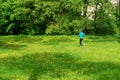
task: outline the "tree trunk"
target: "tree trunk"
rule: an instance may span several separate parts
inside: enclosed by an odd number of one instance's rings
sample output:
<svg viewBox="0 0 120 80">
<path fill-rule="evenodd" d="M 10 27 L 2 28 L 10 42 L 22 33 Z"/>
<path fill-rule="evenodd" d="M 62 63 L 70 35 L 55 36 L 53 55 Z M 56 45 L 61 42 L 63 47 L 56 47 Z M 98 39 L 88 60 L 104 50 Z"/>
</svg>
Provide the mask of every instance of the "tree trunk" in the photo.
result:
<svg viewBox="0 0 120 80">
<path fill-rule="evenodd" d="M 83 8 L 83 17 L 86 18 L 87 18 L 87 12 L 88 4 L 88 0 L 83 0 L 84 5 Z M 85 32 L 87 32 L 87 26 L 85 26 Z"/>
<path fill-rule="evenodd" d="M 94 18 L 94 32 L 96 35 L 98 31 L 97 30 L 96 19 L 97 21 L 97 13 L 98 7 L 98 3 L 96 1 L 95 5 L 95 9 Z"/>
<path fill-rule="evenodd" d="M 119 7 L 118 11 L 119 23 L 118 22 L 119 30 L 119 43 L 120 41 L 120 0 L 119 0 L 118 5 L 118 9 Z"/>
</svg>

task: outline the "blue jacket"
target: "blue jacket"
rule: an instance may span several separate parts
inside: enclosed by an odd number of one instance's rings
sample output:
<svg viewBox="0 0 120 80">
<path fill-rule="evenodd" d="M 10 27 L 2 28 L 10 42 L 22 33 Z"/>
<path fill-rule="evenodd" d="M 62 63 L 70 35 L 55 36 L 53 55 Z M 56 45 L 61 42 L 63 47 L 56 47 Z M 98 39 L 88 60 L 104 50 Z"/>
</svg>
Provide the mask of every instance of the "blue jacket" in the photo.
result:
<svg viewBox="0 0 120 80">
<path fill-rule="evenodd" d="M 79 31 L 79 36 L 80 38 L 84 38 L 85 34 L 85 33 L 81 31 L 80 33 Z"/>
</svg>

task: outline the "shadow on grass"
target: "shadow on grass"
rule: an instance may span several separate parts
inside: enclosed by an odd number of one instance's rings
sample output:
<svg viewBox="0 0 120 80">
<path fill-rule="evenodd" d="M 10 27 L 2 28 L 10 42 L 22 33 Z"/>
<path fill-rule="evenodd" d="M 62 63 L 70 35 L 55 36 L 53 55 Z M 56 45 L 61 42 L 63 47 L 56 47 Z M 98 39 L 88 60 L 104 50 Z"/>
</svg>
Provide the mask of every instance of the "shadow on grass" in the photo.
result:
<svg viewBox="0 0 120 80">
<path fill-rule="evenodd" d="M 43 40 L 43 37 L 39 37 L 29 36 L 23 36 L 17 35 L 19 36 L 3 36 L 1 37 L 0 35 L 0 42 L 8 42 L 15 43 L 13 42 L 26 43 L 30 43 L 39 42 Z"/>
<path fill-rule="evenodd" d="M 42 44 L 47 45 L 59 45 L 60 42 L 70 42 L 75 41 L 70 38 L 62 37 L 55 37 L 53 38 L 48 38 L 47 40 L 43 40 L 42 43 Z"/>
<path fill-rule="evenodd" d="M 27 46 L 25 45 L 21 45 L 10 43 L 5 42 L 1 41 L 0 42 L 0 49 L 12 49 L 16 50 L 21 49 L 21 48 Z"/>
<path fill-rule="evenodd" d="M 86 37 L 90 40 L 87 42 L 91 41 L 96 42 L 107 42 L 116 41 L 117 39 L 117 38 L 113 36 L 114 37 L 110 36 L 88 36 L 90 37 Z"/>
<path fill-rule="evenodd" d="M 59 45 L 60 42 L 69 42 L 74 41 L 74 40 L 68 37 L 64 37 L 58 36 L 60 37 L 56 36 L 50 36 L 52 37 L 43 36 L 2 36 L 4 37 L 0 37 L 0 45 L 2 41 L 3 42 L 8 42 L 15 43 L 13 42 L 26 43 L 31 43 L 29 44 L 34 43 L 41 43 L 45 45 Z"/>
<path fill-rule="evenodd" d="M 68 70 L 72 72 L 74 72 L 78 71 L 79 72 L 75 75 L 91 75 L 93 74 L 97 76 L 96 79 L 97 80 L 119 80 L 120 78 L 119 73 L 120 75 L 120 65 L 112 63 L 113 62 L 82 62 L 81 58 L 76 58 L 68 54 L 58 53 L 54 53 L 50 52 L 52 53 L 38 53 L 30 55 L 26 55 L 22 57 L 17 58 L 13 57 L 8 58 L 4 59 L 0 59 L 0 64 L 4 65 L 3 64 L 7 66 L 9 70 L 13 70 L 12 69 L 15 71 L 19 69 L 19 70 L 23 71 L 24 74 L 29 74 L 29 76 L 28 80 L 40 80 L 43 76 L 48 75 L 53 78 L 59 78 L 67 76 L 68 72 L 67 72 Z M 8 80 L 12 80 L 12 76 L 11 78 Z"/>
<path fill-rule="evenodd" d="M 1 78 L 0 76 L 0 80 L 11 80 L 8 78 Z"/>
</svg>

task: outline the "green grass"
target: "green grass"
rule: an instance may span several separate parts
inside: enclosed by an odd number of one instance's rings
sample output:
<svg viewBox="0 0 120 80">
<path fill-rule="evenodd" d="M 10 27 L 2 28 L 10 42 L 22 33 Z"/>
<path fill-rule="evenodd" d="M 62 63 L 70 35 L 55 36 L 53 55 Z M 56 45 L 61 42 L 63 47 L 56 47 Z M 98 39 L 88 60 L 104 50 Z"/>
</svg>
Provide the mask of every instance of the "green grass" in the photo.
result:
<svg viewBox="0 0 120 80">
<path fill-rule="evenodd" d="M 119 80 L 120 78 L 120 50 L 120 44 L 118 43 L 116 38 L 111 36 L 86 36 L 84 40 L 85 46 L 79 46 L 79 37 L 77 36 L 0 36 L 0 80 Z"/>
</svg>

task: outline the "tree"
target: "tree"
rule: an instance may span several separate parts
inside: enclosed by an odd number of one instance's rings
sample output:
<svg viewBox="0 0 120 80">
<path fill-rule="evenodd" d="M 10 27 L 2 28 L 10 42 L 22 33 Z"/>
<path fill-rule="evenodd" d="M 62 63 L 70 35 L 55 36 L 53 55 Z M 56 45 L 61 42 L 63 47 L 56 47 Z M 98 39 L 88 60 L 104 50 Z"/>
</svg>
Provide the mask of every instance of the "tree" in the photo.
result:
<svg viewBox="0 0 120 80">
<path fill-rule="evenodd" d="M 6 29 L 7 29 L 11 22 L 10 21 L 10 17 L 13 6 L 12 8 L 12 1 L 9 0 L 8 2 L 2 1 L 1 0 L 0 13 L 0 34 L 5 34 L 6 33 Z"/>
<path fill-rule="evenodd" d="M 71 0 L 61 0 L 56 3 L 59 4 L 55 6 L 57 6 L 55 12 L 54 10 L 55 16 L 55 18 L 53 22 L 48 25 L 46 32 L 46 34 L 77 34 L 79 32 L 81 19 L 82 19 L 82 14 L 81 16 L 82 12 L 82 8 L 81 4 L 82 6 L 82 1 L 80 0 L 75 0 L 77 1 Z"/>
<path fill-rule="evenodd" d="M 118 34 L 119 38 L 119 43 L 120 41 L 120 0 L 117 0 L 117 5 L 116 3 L 115 9 L 116 11 L 114 13 L 116 17 L 116 21 L 119 29 L 119 36 Z"/>
<path fill-rule="evenodd" d="M 98 34 L 106 35 L 107 34 L 115 34 L 117 30 L 117 26 L 115 22 L 115 16 L 113 14 L 112 9 L 111 11 L 112 7 L 112 6 L 110 2 L 108 1 L 110 0 L 98 0 L 100 1 L 96 1 L 94 2 L 95 6 L 94 21 L 95 33 Z"/>
<path fill-rule="evenodd" d="M 117 14 L 114 14 L 112 6 L 109 1 L 109 0 L 68 0 L 21 0 L 23 1 L 17 0 L 0 0 L 0 34 L 12 34 L 16 35 L 21 34 L 33 35 L 50 34 L 78 34 L 80 28 L 84 28 L 87 29 L 92 25 L 93 25 L 95 30 L 94 30 L 96 34 L 107 34 L 103 31 L 106 29 L 108 34 L 115 33 L 116 31 L 116 27 L 115 16 L 117 16 Z M 89 12 L 89 7 L 91 7 L 96 8 L 91 12 Z M 94 10 L 94 14 L 93 12 Z M 90 18 L 91 16 L 91 20 Z"/>
</svg>

